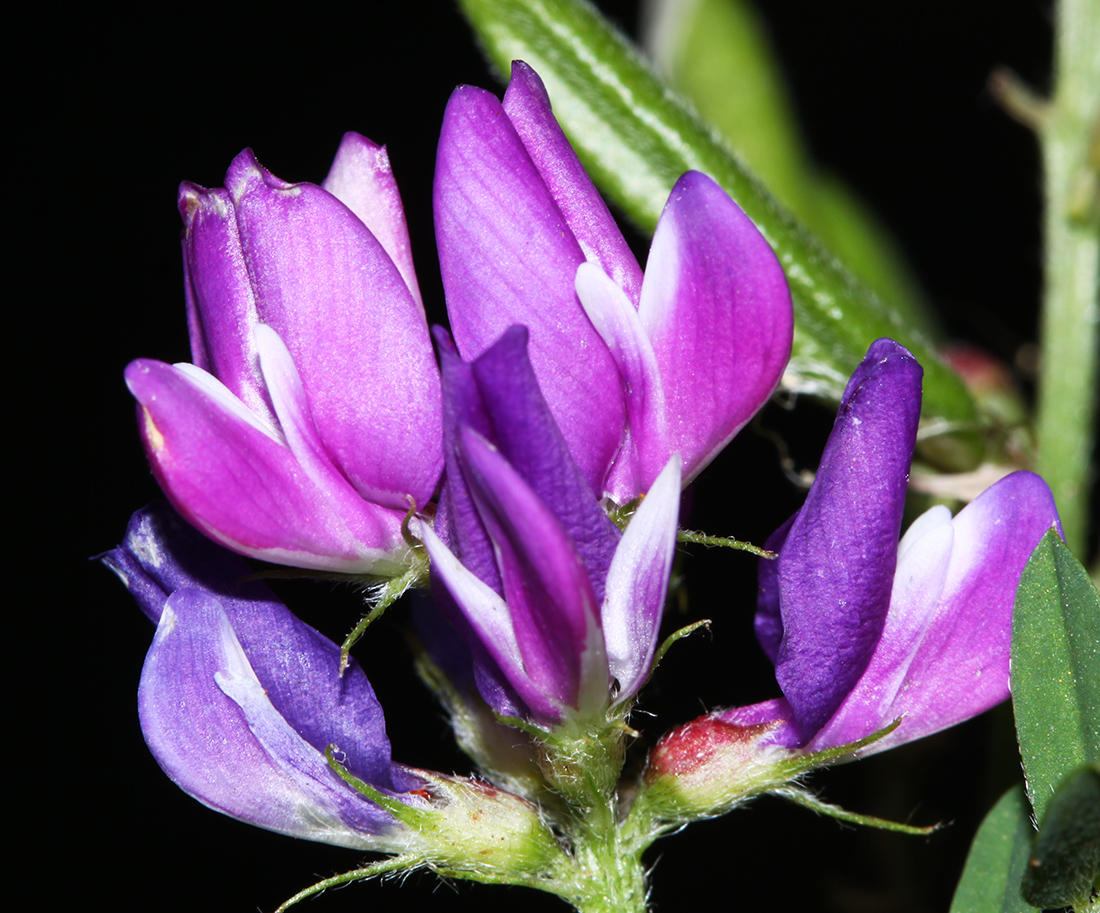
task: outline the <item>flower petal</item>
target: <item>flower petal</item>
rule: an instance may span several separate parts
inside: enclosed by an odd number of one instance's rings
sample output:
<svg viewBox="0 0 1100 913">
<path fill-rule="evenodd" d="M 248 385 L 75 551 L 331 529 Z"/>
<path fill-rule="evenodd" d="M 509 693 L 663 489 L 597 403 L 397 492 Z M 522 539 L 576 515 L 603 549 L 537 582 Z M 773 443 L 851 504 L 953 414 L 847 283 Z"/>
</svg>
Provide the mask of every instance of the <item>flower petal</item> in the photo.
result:
<svg viewBox="0 0 1100 913">
<path fill-rule="evenodd" d="M 424 544 L 431 558 L 433 573 L 437 575 L 474 632 L 479 642 L 510 684 L 536 717 L 555 722 L 561 717 L 561 703 L 527 674 L 510 612 L 503 598 L 466 568 L 429 527 L 425 525 L 422 530 Z M 498 704 L 487 695 L 486 700 L 499 711 Z"/>
<path fill-rule="evenodd" d="M 275 422 L 260 375 L 252 332 L 258 320 L 255 300 L 236 223 L 236 214 L 230 195 L 223 189 L 209 190 L 187 182 L 180 185 L 178 204 L 185 226 L 182 240 L 189 328 L 193 361 L 199 367 L 217 377 L 251 411 L 270 424 Z"/>
<path fill-rule="evenodd" d="M 203 592 L 216 599 L 232 625 L 261 685 L 277 711 L 318 751 L 333 742 L 345 753 L 350 770 L 382 789 L 393 788 L 393 773 L 382 710 L 364 673 L 353 658 L 341 677 L 339 647 L 296 618 L 261 581 L 247 579 L 252 570 L 240 557 L 221 548 L 185 522 L 166 504 L 157 502 L 133 514 L 122 545 L 102 558 L 120 576 L 149 618 L 158 621 L 167 597 L 179 590 Z"/>
<path fill-rule="evenodd" d="M 243 554 L 296 566 L 353 573 L 382 572 L 399 566 L 401 512 L 388 510 L 332 488 L 323 488 L 302 472 L 302 468 L 278 434 L 258 420 L 216 380 L 191 366 L 171 366 L 151 360 L 138 360 L 126 369 L 127 384 L 139 403 L 139 421 L 150 463 L 165 493 L 190 522 L 217 541 Z"/>
<path fill-rule="evenodd" d="M 869 750 L 875 751 L 922 737 L 961 722 L 1007 699 L 1012 615 L 1017 585 L 1033 550 L 1050 527 L 1061 529 L 1053 497 L 1044 480 L 1031 472 L 1016 472 L 990 487 L 952 520 L 953 544 L 940 598 L 928 606 L 921 637 L 905 677 L 887 711 L 889 718 L 905 716 L 901 726 Z M 877 654 L 868 673 L 877 668 Z M 891 632 L 889 620 L 883 639 Z"/>
<path fill-rule="evenodd" d="M 898 542 L 908 474 L 920 410 L 921 367 L 904 348 L 888 339 L 874 343 L 847 387 L 813 486 L 789 531 L 780 560 L 780 600 L 784 633 L 776 664 L 777 679 L 794 712 L 798 726 L 806 739 L 823 727 L 866 669 L 886 621 L 895 569 Z"/>
<path fill-rule="evenodd" d="M 513 61 L 511 78 L 501 106 L 531 158 L 588 261 L 598 265 L 625 293 L 633 307 L 637 308 L 642 282 L 642 272 L 622 234 L 553 115 L 549 98 L 542 80 L 530 66 L 521 61 Z"/>
<path fill-rule="evenodd" d="M 385 147 L 377 145 L 358 133 L 348 132 L 343 137 L 329 172 L 321 186 L 348 207 L 366 226 L 398 269 L 412 297 L 422 309 L 422 300 L 415 273 L 403 205 Z"/>
<path fill-rule="evenodd" d="M 328 767 L 323 755 L 294 733 L 267 699 L 223 608 L 210 592 L 188 588 L 176 591 L 165 603 L 155 639 L 146 659 L 139 689 L 139 711 L 145 739 L 160 765 L 179 786 L 205 804 L 231 816 L 281 833 L 356 848 L 398 848 L 405 842 L 390 816 L 348 788 Z M 251 707 L 247 712 L 218 685 L 218 678 L 239 692 L 249 691 Z M 248 716 L 264 724 L 254 731 Z"/>
<path fill-rule="evenodd" d="M 575 462 L 543 395 L 528 357 L 528 333 L 524 327 L 512 327 L 491 347 L 471 365 L 483 406 L 491 426 L 490 435 L 484 435 L 550 511 L 563 528 L 585 568 L 598 601 L 602 601 L 604 581 L 621 534 L 599 504 L 597 494 L 590 486 Z"/>
<path fill-rule="evenodd" d="M 792 305 L 785 277 L 776 256 L 751 221 L 714 181 L 699 172 L 687 172 L 675 185 L 657 226 L 648 260 L 638 312 L 656 354 L 669 415 L 670 448 L 684 459 L 684 484 L 689 483 L 749 420 L 775 390 L 790 355 L 793 329 Z"/>
<path fill-rule="evenodd" d="M 607 666 L 599 630 L 598 604 L 586 569 L 580 561 L 572 541 L 551 510 L 500 453 L 476 433 L 463 428 L 459 451 L 465 478 L 490 535 L 501 571 L 503 593 L 527 676 L 559 703 L 578 707 L 594 676 L 599 679 L 597 690 L 604 699 L 607 691 Z"/>
<path fill-rule="evenodd" d="M 450 97 L 438 150 L 434 193 L 437 239 L 451 325 L 459 351 L 468 361 L 480 356 L 513 324 L 525 325 L 531 332 L 530 359 L 544 396 L 590 486 L 599 492 L 620 443 L 626 410 L 614 362 L 577 300 L 574 288 L 576 269 L 586 258 L 533 161 L 494 95 L 472 87 L 461 87 Z"/>
<path fill-rule="evenodd" d="M 675 549 L 680 501 L 680 458 L 674 455 L 657 478 L 632 518 L 615 553 L 607 578 L 606 593 L 601 615 L 610 673 L 619 683 L 618 699 L 624 700 L 636 693 L 648 675 L 656 647 Z"/>
<path fill-rule="evenodd" d="M 442 467 L 439 381 L 422 309 L 410 293 L 398 269 L 365 225 L 333 196 L 315 185 L 283 183 L 261 167 L 248 149 L 235 160 L 227 174 L 227 186 L 235 204 L 242 247 L 249 267 L 260 320 L 275 329 L 293 356 L 309 400 L 312 415 L 331 458 L 364 498 L 397 509 L 406 509 L 408 494 L 425 503 L 432 496 Z"/>
<path fill-rule="evenodd" d="M 584 263 L 578 269 L 576 279 L 577 294 L 589 318 L 612 354 L 618 368 L 627 408 L 628 424 L 625 438 L 605 490 L 612 499 L 624 504 L 647 490 L 667 463 L 670 453 L 665 401 L 655 354 L 637 313 L 623 291 L 596 264 Z"/>
</svg>

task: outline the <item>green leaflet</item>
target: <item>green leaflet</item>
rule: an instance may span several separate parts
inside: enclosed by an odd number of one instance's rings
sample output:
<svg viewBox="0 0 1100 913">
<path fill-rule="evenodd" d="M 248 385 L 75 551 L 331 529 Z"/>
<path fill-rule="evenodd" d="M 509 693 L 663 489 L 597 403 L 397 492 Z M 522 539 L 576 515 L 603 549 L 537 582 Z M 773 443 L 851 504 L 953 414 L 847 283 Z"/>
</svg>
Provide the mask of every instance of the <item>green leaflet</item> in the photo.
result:
<svg viewBox="0 0 1100 913">
<path fill-rule="evenodd" d="M 536 69 L 544 80 L 558 118 L 588 170 L 604 193 L 644 230 L 652 231 L 674 182 L 685 170 L 701 170 L 717 180 L 748 214 L 777 253 L 791 286 L 796 318 L 794 353 L 783 384 L 792 389 L 838 401 L 847 379 L 873 340 L 888 335 L 908 347 L 925 368 L 921 453 L 944 470 L 970 469 L 981 460 L 983 448 L 974 405 L 962 382 L 935 355 L 930 341 L 863 285 L 773 198 L 737 157 L 664 85 L 637 53 L 595 10 L 581 0 L 458 0 L 491 61 L 505 74 L 512 59 L 523 59 Z"/>
<path fill-rule="evenodd" d="M 1051 797 L 1070 772 L 1083 765 L 1100 763 L 1100 597 L 1085 571 L 1053 529 L 1039 543 L 1025 568 L 1017 593 L 1013 619 L 1012 672 L 1011 684 L 1017 731 L 1028 793 L 1037 820 L 1043 821 Z"/>
<path fill-rule="evenodd" d="M 950 913 L 1029 913 L 1034 909 L 1020 896 L 1019 887 L 1026 865 L 1033 832 L 1029 822 L 1027 804 L 1023 788 L 1017 785 L 1004 795 L 984 820 L 971 846 L 963 873 L 952 902 Z"/>
<path fill-rule="evenodd" d="M 1057 908 L 1072 905 L 1076 910 L 1085 911 L 1090 894 L 1100 877 L 1100 768 L 1086 766 L 1075 771 L 1062 783 L 1050 801 L 1022 879 L 1022 895 L 1036 907 Z"/>
</svg>

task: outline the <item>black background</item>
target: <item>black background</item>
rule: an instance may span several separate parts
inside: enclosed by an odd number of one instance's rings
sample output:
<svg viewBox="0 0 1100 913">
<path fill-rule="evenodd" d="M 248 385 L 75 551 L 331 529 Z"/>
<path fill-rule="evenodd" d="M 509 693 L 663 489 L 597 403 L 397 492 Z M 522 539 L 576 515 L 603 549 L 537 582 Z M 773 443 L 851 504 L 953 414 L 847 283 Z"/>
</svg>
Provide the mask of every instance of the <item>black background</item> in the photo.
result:
<svg viewBox="0 0 1100 913">
<path fill-rule="evenodd" d="M 498 89 L 459 14 L 444 0 L 409 0 L 403 3 L 311 4 L 296 10 L 163 4 L 137 12 L 99 10 L 16 22 L 11 58 L 19 65 L 9 88 L 9 232 L 7 372 L 15 470 L 9 477 L 11 620 L 9 699 L 10 824 L 26 851 L 20 866 L 40 909 L 69 909 L 268 911 L 316 878 L 357 866 L 358 854 L 269 834 L 217 815 L 179 792 L 156 767 L 141 739 L 135 708 L 136 683 L 152 630 L 114 578 L 87 557 L 118 543 L 130 512 L 158 494 L 138 443 L 121 369 L 138 355 L 187 361 L 175 193 L 181 178 L 216 187 L 233 155 L 250 145 L 273 172 L 288 180 L 321 180 L 344 130 L 355 129 L 387 145 L 405 199 L 422 287 L 435 319 L 442 319 L 442 294 L 434 261 L 430 190 L 437 133 L 448 93 L 461 81 Z M 984 86 L 991 68 L 1007 63 L 1042 87 L 1049 67 L 1050 11 L 1042 2 L 817 3 L 762 0 L 813 153 L 855 187 L 897 236 L 952 335 L 983 342 L 1006 360 L 1033 337 L 1039 277 L 1038 158 L 1031 138 L 996 108 Z M 853 830 L 771 799 L 664 841 L 654 850 L 654 909 L 917 911 L 945 909 L 977 822 L 1015 775 L 1009 718 L 1002 712 L 889 754 L 815 776 L 826 797 L 868 814 L 954 823 L 931 839 Z M 751 636 L 754 565 L 746 556 L 698 552 L 688 559 L 687 620 L 711 616 L 714 633 L 677 647 L 642 705 L 658 717 L 635 719 L 651 738 L 711 707 L 761 700 L 778 693 Z M 800 502 L 766 439 L 746 431 L 705 475 L 696 493 L 695 526 L 760 541 Z M 410 670 L 398 609 L 357 651 L 387 709 L 396 758 L 420 766 L 465 771 L 437 710 Z M 412 908 L 564 910 L 556 899 L 514 889 L 442 884 L 420 873 L 404 882 L 354 886 L 307 903 L 306 911 Z M 293 583 L 279 590 L 300 615 L 338 639 L 357 616 L 357 598 L 325 584 Z M 790 412 L 770 406 L 762 422 L 789 438 L 798 465 L 812 467 L 832 418 L 809 402 Z M 600 3 L 629 32 L 637 27 L 636 3 Z"/>
</svg>

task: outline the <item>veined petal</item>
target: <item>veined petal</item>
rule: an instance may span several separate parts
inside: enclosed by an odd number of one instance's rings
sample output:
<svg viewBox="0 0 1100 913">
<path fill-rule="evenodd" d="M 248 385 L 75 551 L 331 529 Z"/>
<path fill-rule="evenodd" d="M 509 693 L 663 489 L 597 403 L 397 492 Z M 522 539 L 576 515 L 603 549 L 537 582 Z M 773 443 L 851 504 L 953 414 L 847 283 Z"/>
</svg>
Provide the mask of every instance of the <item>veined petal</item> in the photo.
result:
<svg viewBox="0 0 1100 913">
<path fill-rule="evenodd" d="M 623 291 L 636 310 L 642 283 L 642 271 L 602 198 L 584 169 L 556 120 L 544 85 L 535 71 L 523 61 L 513 61 L 510 80 L 502 106 L 588 261 L 598 265 Z"/>
<path fill-rule="evenodd" d="M 486 435 L 475 425 L 468 426 L 490 441 L 560 523 L 585 568 L 598 603 L 602 601 L 604 581 L 621 533 L 599 505 L 597 492 L 592 489 L 572 457 L 569 447 L 552 415 L 528 357 L 528 331 L 522 327 L 512 327 L 470 366 L 490 428 Z"/>
<path fill-rule="evenodd" d="M 596 264 L 584 263 L 577 270 L 576 291 L 586 313 L 610 351 L 619 371 L 627 409 L 628 423 L 625 439 L 604 491 L 617 502 L 626 503 L 641 493 L 646 492 L 668 461 L 670 450 L 664 394 L 655 354 L 637 313 L 624 292 Z"/>
<path fill-rule="evenodd" d="M 312 417 L 333 462 L 364 498 L 402 511 L 408 494 L 425 503 L 432 495 L 442 467 L 440 398 L 437 372 L 422 311 L 390 257 L 360 219 L 334 197 L 315 185 L 284 183 L 259 166 L 250 150 L 237 157 L 227 175 L 227 186 L 235 204 L 242 247 L 249 268 L 260 320 L 275 329 L 293 356 L 309 400 Z"/>
<path fill-rule="evenodd" d="M 779 584 L 783 637 L 776 664 L 776 677 L 806 739 L 824 726 L 865 671 L 885 626 L 895 571 L 897 549 L 908 474 L 919 419 L 921 367 L 904 348 L 890 340 L 877 340 L 847 386 L 813 486 L 789 531 L 780 557 Z"/>
<path fill-rule="evenodd" d="M 377 145 L 358 133 L 348 132 L 343 137 L 328 175 L 320 186 L 343 203 L 366 225 L 398 269 L 412 297 L 422 309 L 422 300 L 415 273 L 404 210 L 385 147 Z"/>
<path fill-rule="evenodd" d="M 424 544 L 431 558 L 433 571 L 443 583 L 484 647 L 510 684 L 536 717 L 552 722 L 561 719 L 561 704 L 527 674 L 510 612 L 502 597 L 468 570 L 426 524 L 422 530 Z"/>
<path fill-rule="evenodd" d="M 608 574 L 605 597 L 601 615 L 610 673 L 619 683 L 618 700 L 625 700 L 637 692 L 648 674 L 656 647 L 675 548 L 680 501 L 680 457 L 673 456 L 655 481 L 630 521 L 617 549 Z"/>
<path fill-rule="evenodd" d="M 606 697 L 608 681 L 602 639 L 592 636 L 599 628 L 596 599 L 587 572 L 560 522 L 519 474 L 486 440 L 465 428 L 460 434 L 460 455 L 463 473 L 494 545 L 500 570 L 505 600 L 527 676 L 560 703 L 578 707 L 594 676 L 599 679 L 600 694 Z"/>
<path fill-rule="evenodd" d="M 189 329 L 193 362 L 200 368 L 218 377 L 231 393 L 243 402 L 247 408 L 270 424 L 274 423 L 261 378 L 251 330 L 258 321 L 255 299 L 237 228 L 235 210 L 229 194 L 223 189 L 209 190 L 187 182 L 180 185 L 178 203 L 185 226 L 182 241 Z"/>
<path fill-rule="evenodd" d="M 184 369 L 149 360 L 138 360 L 126 368 L 127 383 L 139 404 L 139 423 L 151 465 L 164 491 L 187 519 L 212 538 L 241 553 L 295 566 L 355 573 L 390 570 L 397 566 L 395 554 L 404 548 L 399 531 L 403 513 L 347 497 L 345 492 L 322 488 L 305 474 L 279 435 L 255 418 L 219 382 L 191 366 Z"/>
<path fill-rule="evenodd" d="M 689 483 L 768 400 L 778 383 L 790 355 L 793 329 L 792 305 L 785 277 L 775 254 L 748 217 L 711 178 L 697 172 L 687 172 L 675 185 L 657 226 L 647 264 L 638 313 L 655 350 L 668 410 L 670 449 L 684 459 L 684 484 Z"/>
<path fill-rule="evenodd" d="M 224 610 L 212 593 L 190 588 L 177 591 L 167 601 L 143 670 L 139 692 L 139 712 L 145 738 L 158 763 L 181 788 L 210 807 L 244 821 L 288 835 L 362 849 L 400 849 L 408 841 L 386 813 L 362 799 L 329 770 L 322 754 L 293 732 L 266 698 Z M 250 691 L 251 714 L 260 732 L 254 732 L 244 709 L 216 682 L 218 677 L 241 693 Z M 264 729 L 279 731 L 281 738 L 273 739 Z"/>
<path fill-rule="evenodd" d="M 882 748 L 928 735 L 973 716 L 1007 699 L 1012 615 L 1016 592 L 1024 567 L 1043 535 L 1052 527 L 1061 528 L 1052 494 L 1042 478 L 1030 472 L 1016 472 L 995 484 L 967 506 L 953 519 L 953 545 L 941 596 L 933 608 L 908 673 L 888 711 L 891 718 L 905 715 L 902 725 L 883 741 Z M 882 750 L 877 742 L 870 750 Z"/>
<path fill-rule="evenodd" d="M 353 658 L 341 677 L 339 647 L 294 616 L 261 581 L 247 578 L 252 569 L 238 556 L 217 545 L 181 519 L 166 503 L 155 503 L 133 514 L 122 544 L 101 559 L 118 574 L 145 613 L 156 623 L 170 594 L 180 590 L 206 593 L 216 599 L 228 618 L 268 699 L 284 719 L 319 752 L 332 742 L 340 746 L 352 771 L 382 789 L 392 789 L 394 773 L 382 710 L 363 671 Z"/>
<path fill-rule="evenodd" d="M 468 361 L 480 356 L 513 324 L 526 325 L 531 333 L 530 359 L 544 396 L 590 487 L 599 492 L 620 442 L 626 410 L 614 362 L 577 300 L 574 288 L 576 269 L 586 259 L 568 224 L 496 97 L 472 87 L 459 87 L 452 96 L 445 115 L 437 159 L 434 200 L 440 263 L 452 330 L 459 351 Z"/>
</svg>

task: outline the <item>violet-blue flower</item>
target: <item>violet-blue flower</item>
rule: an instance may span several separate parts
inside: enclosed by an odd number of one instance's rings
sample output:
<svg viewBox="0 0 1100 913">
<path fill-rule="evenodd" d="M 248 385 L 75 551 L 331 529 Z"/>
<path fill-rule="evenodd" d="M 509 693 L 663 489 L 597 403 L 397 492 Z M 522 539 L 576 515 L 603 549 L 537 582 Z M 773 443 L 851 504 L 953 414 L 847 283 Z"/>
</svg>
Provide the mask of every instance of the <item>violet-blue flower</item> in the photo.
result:
<svg viewBox="0 0 1100 913">
<path fill-rule="evenodd" d="M 1027 560 L 1046 531 L 1060 524 L 1051 492 L 1041 478 L 1029 472 L 1016 472 L 996 483 L 952 518 L 947 507 L 935 506 L 915 521 L 898 544 L 906 487 L 920 410 L 922 369 L 908 351 L 890 339 L 875 342 L 849 382 L 816 477 L 804 505 L 767 543 L 780 557 L 761 563 L 757 635 L 775 670 L 784 698 L 717 714 L 715 719 L 736 724 L 782 723 L 767 736 L 768 743 L 812 752 L 842 746 L 866 737 L 900 719 L 898 727 L 860 752 L 872 753 L 937 732 L 985 711 L 1008 697 L 1011 621 L 1016 589 Z"/>
<path fill-rule="evenodd" d="M 517 61 L 503 103 L 488 92 L 467 86 L 456 89 L 447 108 L 438 153 L 435 189 L 436 229 L 451 328 L 460 354 L 470 360 L 482 354 L 514 323 L 530 331 L 530 359 L 548 405 L 585 480 L 596 493 L 624 504 L 647 490 L 675 452 L 682 457 L 684 484 L 693 479 L 764 403 L 777 386 L 791 350 L 792 316 L 788 287 L 776 256 L 750 220 L 710 178 L 692 171 L 678 180 L 655 232 L 645 276 L 553 116 L 544 86 L 531 68 Z"/>
<path fill-rule="evenodd" d="M 392 760 L 383 712 L 361 667 L 353 659 L 341 678 L 339 647 L 291 614 L 261 582 L 241 580 L 250 570 L 241 558 L 210 542 L 162 503 L 135 513 L 122 545 L 102 558 L 119 576 L 158 629 L 143 668 L 139 690 L 139 711 L 143 735 L 158 763 L 178 786 L 207 806 L 248 823 L 296 837 L 363 849 L 403 851 L 415 843 L 411 834 L 389 814 L 344 782 L 327 763 L 324 750 L 331 744 L 348 771 L 380 791 L 419 806 L 424 800 L 407 792 L 425 784 Z"/>
<path fill-rule="evenodd" d="M 180 208 L 185 224 L 183 244 L 193 364 L 170 365 L 142 358 L 129 366 L 125 377 L 139 404 L 139 421 L 150 462 L 161 486 L 182 515 L 213 539 L 243 554 L 300 567 L 358 573 L 396 574 L 406 555 L 400 527 L 411 497 L 423 504 L 432 496 L 442 467 L 439 383 L 411 258 L 402 207 L 384 149 L 355 134 L 346 135 L 323 186 L 284 183 L 261 167 L 249 149 L 237 156 L 226 175 L 226 189 L 209 190 L 186 183 L 180 187 Z"/>
<path fill-rule="evenodd" d="M 623 533 L 607 518 L 596 495 L 577 466 L 543 396 L 527 354 L 527 329 L 514 326 L 475 360 L 462 362 L 445 334 L 439 333 L 442 364 L 447 470 L 435 531 L 423 528 L 424 541 L 432 558 L 436 597 L 468 643 L 481 696 L 500 714 L 523 717 L 550 728 L 567 718 L 603 720 L 609 708 L 632 697 L 644 682 L 653 658 L 675 543 L 680 487 L 680 459 L 671 457 Z"/>
</svg>

